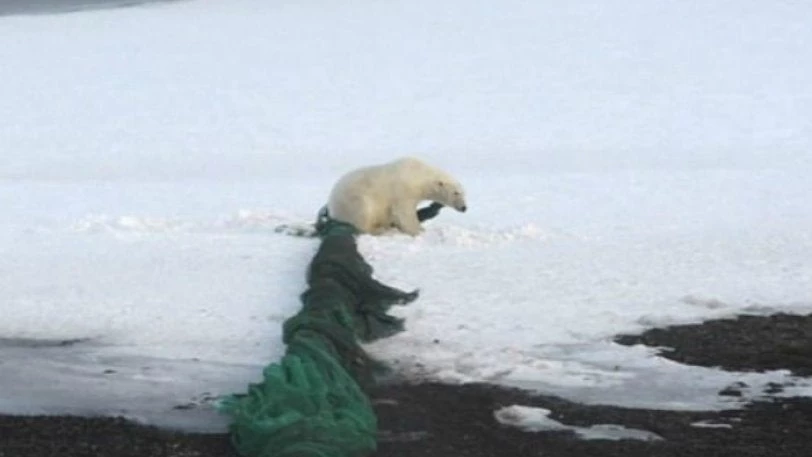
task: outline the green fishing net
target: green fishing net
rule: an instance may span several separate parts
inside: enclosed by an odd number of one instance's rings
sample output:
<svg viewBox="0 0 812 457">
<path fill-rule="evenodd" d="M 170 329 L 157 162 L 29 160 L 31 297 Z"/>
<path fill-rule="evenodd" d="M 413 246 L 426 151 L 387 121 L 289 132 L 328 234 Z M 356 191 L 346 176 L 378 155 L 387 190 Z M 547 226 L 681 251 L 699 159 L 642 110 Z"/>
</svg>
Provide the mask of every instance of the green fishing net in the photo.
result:
<svg viewBox="0 0 812 457">
<path fill-rule="evenodd" d="M 281 360 L 265 368 L 262 381 L 250 385 L 246 393 L 232 395 L 221 402 L 221 410 L 230 417 L 229 429 L 235 449 L 244 457 L 340 457 L 367 456 L 377 448 L 377 420 L 364 389 L 386 368 L 366 353 L 359 343 L 389 336 L 404 329 L 402 320 L 387 313 L 392 305 L 409 303 L 418 297 L 418 291 L 406 292 L 387 286 L 372 278 L 373 269 L 358 252 L 355 227 L 330 219 L 324 208 L 314 226 L 320 239 L 320 246 L 307 271 L 308 289 L 301 294 L 302 310 L 283 324 L 283 340 L 287 350 Z M 436 215 L 439 205 L 427 210 Z"/>
</svg>

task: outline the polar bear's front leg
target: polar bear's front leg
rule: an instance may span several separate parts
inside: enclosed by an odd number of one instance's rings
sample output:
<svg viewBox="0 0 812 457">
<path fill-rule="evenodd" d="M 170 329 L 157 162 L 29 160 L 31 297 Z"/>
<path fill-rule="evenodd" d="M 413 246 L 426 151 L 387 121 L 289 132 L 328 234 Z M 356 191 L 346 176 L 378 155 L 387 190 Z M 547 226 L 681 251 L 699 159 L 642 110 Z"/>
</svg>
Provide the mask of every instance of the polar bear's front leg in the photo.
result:
<svg viewBox="0 0 812 457">
<path fill-rule="evenodd" d="M 423 228 L 420 223 L 414 205 L 404 205 L 406 204 L 393 208 L 392 212 L 393 220 L 393 225 L 401 231 L 412 236 L 416 236 L 423 232 Z"/>
</svg>

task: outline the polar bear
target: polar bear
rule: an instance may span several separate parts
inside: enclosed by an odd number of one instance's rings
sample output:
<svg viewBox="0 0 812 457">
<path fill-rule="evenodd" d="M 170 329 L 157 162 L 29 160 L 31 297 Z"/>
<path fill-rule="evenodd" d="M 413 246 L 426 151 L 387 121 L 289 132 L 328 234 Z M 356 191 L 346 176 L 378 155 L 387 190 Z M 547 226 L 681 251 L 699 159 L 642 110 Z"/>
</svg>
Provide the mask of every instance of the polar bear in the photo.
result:
<svg viewBox="0 0 812 457">
<path fill-rule="evenodd" d="M 351 224 L 362 233 L 379 235 L 393 228 L 415 237 L 423 231 L 416 209 L 420 201 L 429 200 L 442 205 L 449 206 L 460 212 L 465 212 L 467 208 L 464 190 L 460 183 L 448 173 L 413 157 L 404 157 L 387 163 L 360 168 L 349 172 L 341 177 L 334 186 L 330 194 L 327 206 L 329 216 L 333 219 Z"/>
</svg>

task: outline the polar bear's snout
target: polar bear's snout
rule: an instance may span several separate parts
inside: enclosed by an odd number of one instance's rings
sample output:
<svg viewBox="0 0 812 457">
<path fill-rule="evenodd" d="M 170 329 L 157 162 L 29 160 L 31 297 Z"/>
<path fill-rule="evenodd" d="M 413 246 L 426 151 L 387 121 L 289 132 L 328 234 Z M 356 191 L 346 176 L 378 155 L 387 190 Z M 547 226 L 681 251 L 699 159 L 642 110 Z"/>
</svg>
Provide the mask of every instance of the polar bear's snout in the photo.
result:
<svg viewBox="0 0 812 457">
<path fill-rule="evenodd" d="M 451 206 L 455 209 L 460 212 L 466 212 L 467 208 L 466 200 L 462 192 L 454 190 L 452 197 L 452 204 Z"/>
</svg>

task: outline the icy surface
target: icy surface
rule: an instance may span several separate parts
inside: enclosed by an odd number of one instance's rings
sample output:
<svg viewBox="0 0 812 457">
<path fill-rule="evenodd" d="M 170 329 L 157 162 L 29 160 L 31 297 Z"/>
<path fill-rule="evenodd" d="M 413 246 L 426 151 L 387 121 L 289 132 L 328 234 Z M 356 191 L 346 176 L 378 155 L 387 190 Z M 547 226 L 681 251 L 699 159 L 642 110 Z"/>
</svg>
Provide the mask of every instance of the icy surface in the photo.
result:
<svg viewBox="0 0 812 457">
<path fill-rule="evenodd" d="M 407 319 L 407 332 L 369 346 L 370 352 L 410 375 L 451 382 L 484 381 L 530 388 L 584 402 L 683 409 L 725 408 L 761 395 L 767 382 L 794 383 L 785 393 L 809 395 L 810 383 L 781 372 L 742 374 L 682 365 L 655 357 L 655 349 L 612 344 L 614 334 L 737 314 L 812 311 L 812 84 L 810 4 L 724 1 L 707 4 L 633 1 L 618 9 L 597 1 L 509 1 L 496 4 L 418 0 L 365 3 L 218 1 L 199 0 L 68 14 L 0 17 L 0 297 L 0 411 L 128 415 L 151 423 L 201 430 L 223 430 L 210 405 L 216 396 L 241 391 L 283 353 L 280 324 L 299 309 L 306 267 L 317 247 L 316 240 L 274 233 L 276 226 L 311 222 L 340 172 L 410 153 L 448 169 L 467 186 L 470 210 L 464 215 L 445 209 L 421 237 L 360 237 L 360 248 L 382 282 L 423 291 L 419 300 L 396 311 Z M 748 384 L 741 398 L 719 397 L 718 391 L 738 381 Z"/>
<path fill-rule="evenodd" d="M 716 423 L 709 421 L 700 421 L 689 424 L 692 426 L 699 428 L 716 428 L 731 429 L 734 427 L 730 424 L 724 423 Z"/>
<path fill-rule="evenodd" d="M 562 431 L 572 431 L 582 439 L 591 440 L 613 440 L 630 439 L 647 441 L 662 440 L 660 436 L 649 431 L 627 428 L 623 426 L 614 424 L 600 424 L 583 427 L 566 425 L 549 417 L 552 411 L 542 408 L 513 405 L 496 410 L 494 414 L 497 421 L 503 424 L 513 426 L 529 432 Z"/>
</svg>

